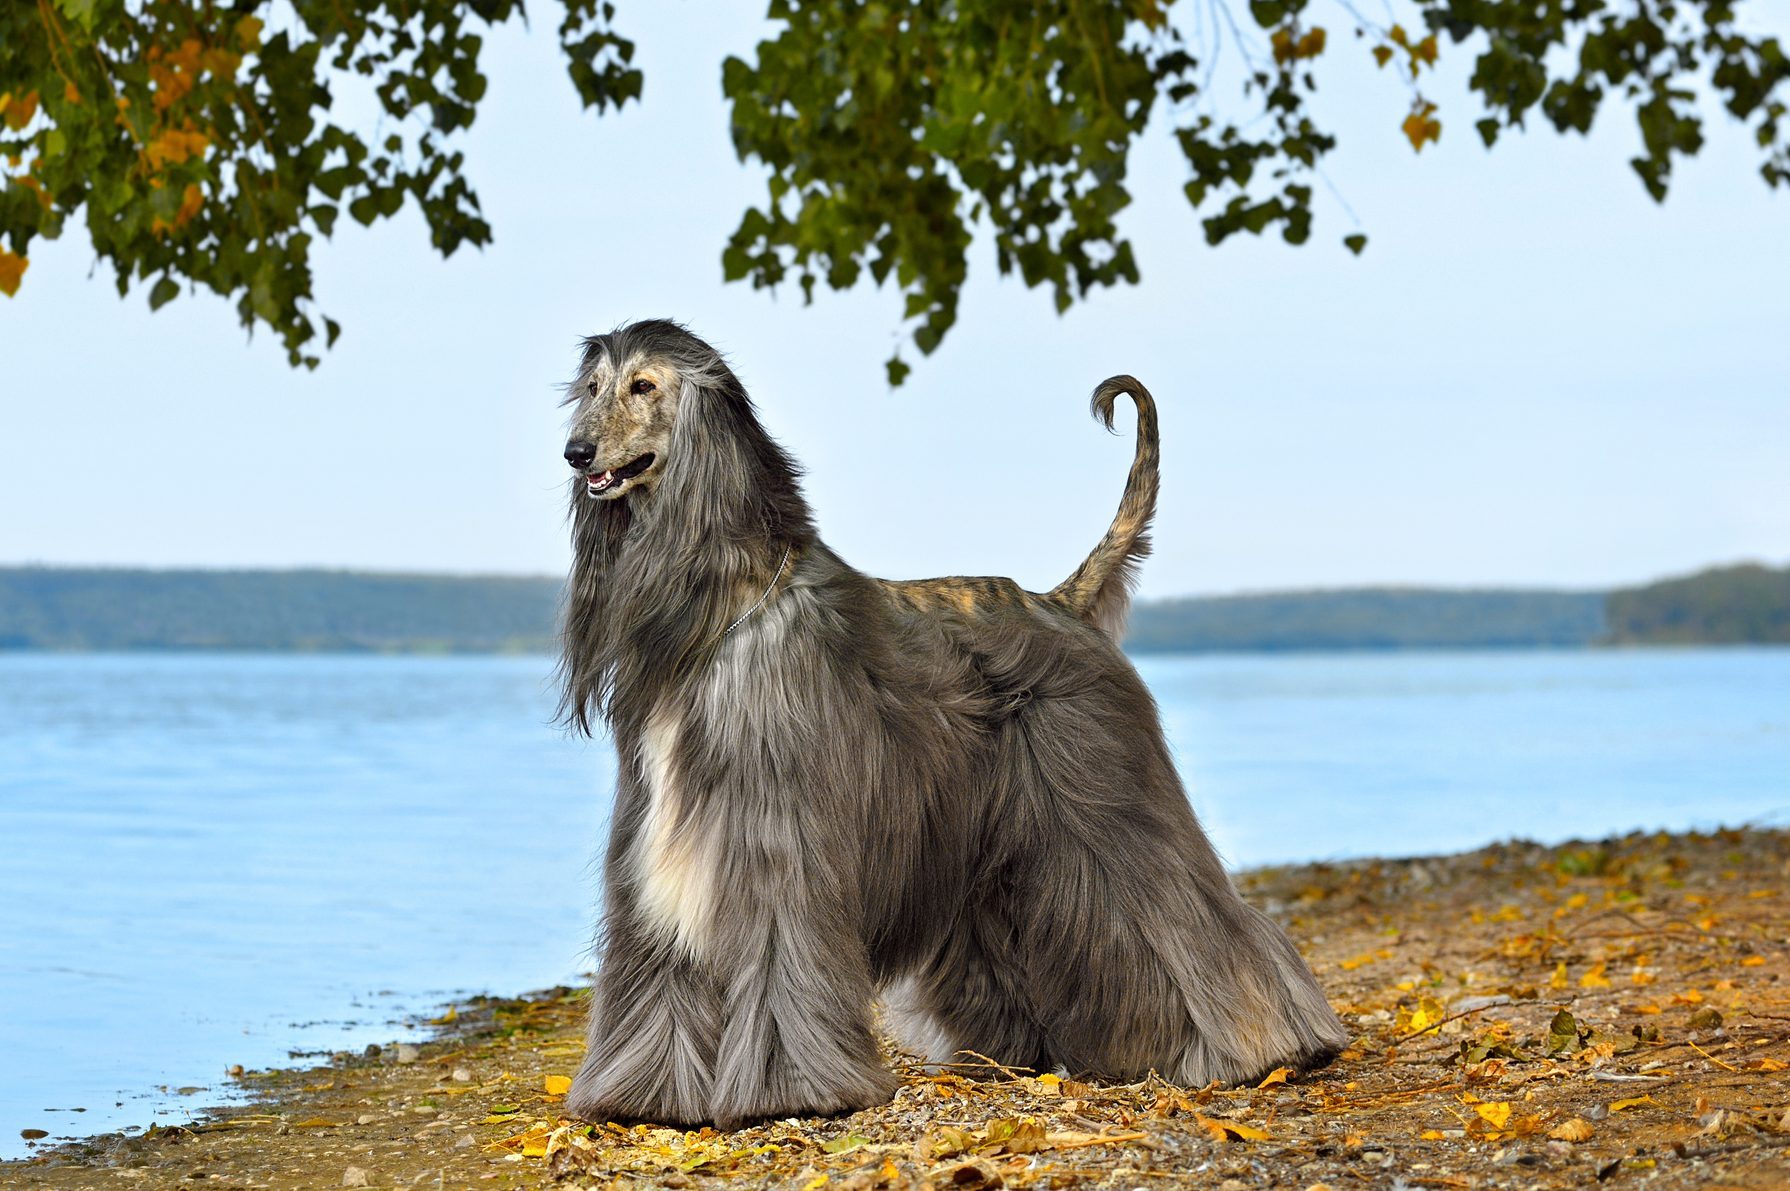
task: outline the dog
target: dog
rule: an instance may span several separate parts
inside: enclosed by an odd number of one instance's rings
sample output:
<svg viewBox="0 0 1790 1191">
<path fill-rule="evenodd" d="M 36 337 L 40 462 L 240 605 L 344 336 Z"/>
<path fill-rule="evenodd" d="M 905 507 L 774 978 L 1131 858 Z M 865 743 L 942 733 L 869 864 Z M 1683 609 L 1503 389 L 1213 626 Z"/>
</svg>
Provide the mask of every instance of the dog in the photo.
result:
<svg viewBox="0 0 1790 1191">
<path fill-rule="evenodd" d="M 1136 454 L 1116 519 L 1091 554 L 1053 591 L 1033 594 L 1006 578 L 874 579 L 852 568 L 818 538 L 793 462 L 763 429 L 749 396 L 720 354 L 679 324 L 655 319 L 587 339 L 568 397 L 573 560 L 564 614 L 561 715 L 578 732 L 606 721 L 620 757 L 586 1054 L 567 1099 L 578 1118 L 735 1128 L 760 1119 L 845 1113 L 889 1101 L 898 1081 L 879 1057 L 876 1002 L 897 1041 L 934 1064 L 970 1050 L 1006 1065 L 1126 1082 L 1155 1072 L 1180 1084 L 1252 1080 L 1281 1065 L 1305 1071 L 1330 1061 L 1349 1037 L 1283 929 L 1239 897 L 1191 810 L 1171 760 L 1152 697 L 1118 645 L 1156 500 L 1159 444 L 1154 401 L 1134 378 L 1117 375 L 1094 390 L 1093 412 L 1111 430 L 1116 398 L 1129 394 L 1139 413 Z"/>
</svg>

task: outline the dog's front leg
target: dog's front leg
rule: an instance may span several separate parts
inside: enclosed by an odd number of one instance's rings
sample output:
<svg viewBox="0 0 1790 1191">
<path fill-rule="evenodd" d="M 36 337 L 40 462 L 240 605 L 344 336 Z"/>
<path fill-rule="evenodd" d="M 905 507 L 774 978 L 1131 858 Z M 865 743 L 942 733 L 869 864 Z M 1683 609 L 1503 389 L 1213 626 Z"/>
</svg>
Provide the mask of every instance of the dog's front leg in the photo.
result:
<svg viewBox="0 0 1790 1191">
<path fill-rule="evenodd" d="M 871 1020 L 872 986 L 868 956 L 853 908 L 859 903 L 849 879 L 803 840 L 804 828 L 793 820 L 745 845 L 722 899 L 723 917 L 716 934 L 724 943 L 717 956 L 723 1018 L 711 1105 L 713 1122 L 724 1130 L 766 1118 L 845 1113 L 889 1101 L 898 1082 L 881 1061 Z"/>
<path fill-rule="evenodd" d="M 710 1119 L 709 1106 L 719 1015 L 715 985 L 686 952 L 653 933 L 624 923 L 611 928 L 593 995 L 585 1058 L 568 1095 L 567 1112 L 589 1122 L 636 1121 L 693 1126 Z"/>
</svg>

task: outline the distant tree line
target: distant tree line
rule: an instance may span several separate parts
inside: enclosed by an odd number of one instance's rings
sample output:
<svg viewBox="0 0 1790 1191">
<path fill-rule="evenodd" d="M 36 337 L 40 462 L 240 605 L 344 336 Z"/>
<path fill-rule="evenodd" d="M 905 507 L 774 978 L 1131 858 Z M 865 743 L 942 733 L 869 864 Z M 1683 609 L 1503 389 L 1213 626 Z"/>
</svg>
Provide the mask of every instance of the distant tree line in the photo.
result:
<svg viewBox="0 0 1790 1191">
<path fill-rule="evenodd" d="M 1763 643 L 1790 644 L 1790 567 L 1774 569 L 1754 563 L 1710 569 L 1687 577 L 1666 579 L 1640 587 L 1614 591 L 1609 594 L 1607 641 L 1616 644 Z"/>
<path fill-rule="evenodd" d="M 113 650 L 198 649 L 403 652 L 529 652 L 551 648 L 560 589 L 558 579 L 381 574 L 334 571 L 163 571 L 120 569 L 0 568 L 0 649 Z"/>
<path fill-rule="evenodd" d="M 553 647 L 561 584 L 548 578 L 378 574 L 340 571 L 193 571 L 22 567 L 0 569 L 0 650 L 249 650 L 407 652 L 543 652 Z M 1144 601 L 1135 608 L 1127 644 L 1135 652 L 1172 652 L 1442 648 L 1585 647 L 1599 644 L 1790 643 L 1790 571 L 1748 564 L 1611 592 L 1371 588 Z"/>
</svg>

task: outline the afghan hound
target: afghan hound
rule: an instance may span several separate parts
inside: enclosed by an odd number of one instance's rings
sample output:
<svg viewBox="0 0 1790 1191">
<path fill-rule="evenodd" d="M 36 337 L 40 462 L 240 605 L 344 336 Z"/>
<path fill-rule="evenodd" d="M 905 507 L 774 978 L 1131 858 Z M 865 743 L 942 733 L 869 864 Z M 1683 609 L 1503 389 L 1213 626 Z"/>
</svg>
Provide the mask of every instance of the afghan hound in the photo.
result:
<svg viewBox="0 0 1790 1191">
<path fill-rule="evenodd" d="M 1110 428 L 1119 394 L 1137 402 L 1137 452 L 1115 523 L 1073 575 L 1048 593 L 1027 592 L 1006 577 L 883 581 L 856 571 L 819 540 L 790 459 L 761 426 L 750 398 L 720 354 L 677 323 L 648 320 L 588 339 L 569 397 L 574 559 L 563 626 L 562 715 L 580 732 L 606 718 L 620 757 L 587 1053 L 566 1103 L 579 1118 L 735 1128 L 758 1119 L 847 1112 L 888 1101 L 897 1083 L 878 1055 L 875 1002 L 899 1041 L 936 1063 L 969 1049 L 1005 1064 L 1125 1081 L 1153 1071 L 1182 1084 L 1253 1079 L 1282 1064 L 1305 1070 L 1328 1061 L 1348 1039 L 1314 977 L 1280 927 L 1239 897 L 1184 797 L 1151 696 L 1118 644 L 1157 495 L 1158 432 L 1153 398 L 1133 377 L 1115 376 L 1094 390 L 1093 411 Z"/>
</svg>

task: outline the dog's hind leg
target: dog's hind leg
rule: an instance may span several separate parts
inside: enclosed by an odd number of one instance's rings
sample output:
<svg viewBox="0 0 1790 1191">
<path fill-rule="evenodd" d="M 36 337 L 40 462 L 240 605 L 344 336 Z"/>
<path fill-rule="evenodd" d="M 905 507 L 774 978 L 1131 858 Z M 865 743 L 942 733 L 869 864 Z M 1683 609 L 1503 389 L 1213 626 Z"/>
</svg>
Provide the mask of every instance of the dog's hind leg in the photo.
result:
<svg viewBox="0 0 1790 1191">
<path fill-rule="evenodd" d="M 712 983 L 688 954 L 656 934 L 623 927 L 617 928 L 607 944 L 593 996 L 585 1058 L 567 1097 L 567 1112 L 592 1123 L 616 1120 L 692 1125 L 708 1120 L 713 1064 L 719 1029 L 719 1000 Z"/>
<path fill-rule="evenodd" d="M 938 952 L 885 991 L 886 1020 L 892 1033 L 903 1046 L 935 1065 L 959 1061 L 968 1051 L 1008 1067 L 1043 1072 L 1051 1068 L 1043 1033 L 1035 1019 L 1022 967 L 1013 950 L 1009 892 L 990 882 L 970 894 L 961 920 L 948 930 Z"/>
<path fill-rule="evenodd" d="M 1038 699 L 1007 732 L 1001 748 L 1009 779 L 1027 791 L 1015 820 L 1027 858 L 1017 904 L 1026 914 L 1020 937 L 1052 1055 L 1068 1069 L 1128 1080 L 1151 1070 L 1186 1084 L 1249 1079 L 1283 1065 L 1304 1068 L 1325 1062 L 1348 1040 L 1316 981 L 1280 928 L 1240 898 L 1191 812 L 1152 716 L 1115 717 L 1108 702 Z M 1140 685 L 1134 697 L 1119 703 L 1152 710 Z"/>
</svg>

